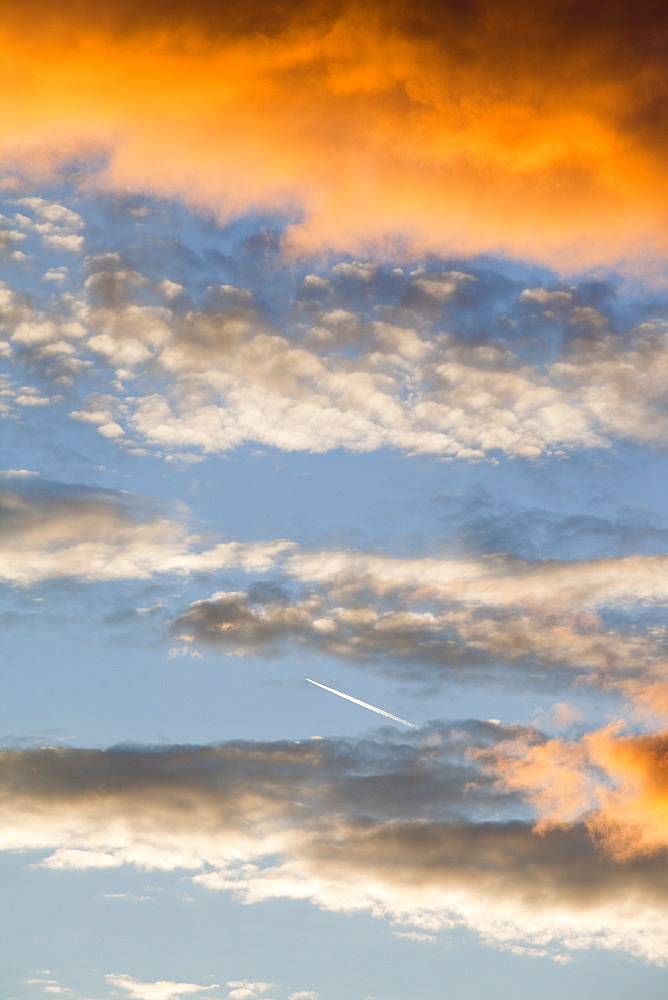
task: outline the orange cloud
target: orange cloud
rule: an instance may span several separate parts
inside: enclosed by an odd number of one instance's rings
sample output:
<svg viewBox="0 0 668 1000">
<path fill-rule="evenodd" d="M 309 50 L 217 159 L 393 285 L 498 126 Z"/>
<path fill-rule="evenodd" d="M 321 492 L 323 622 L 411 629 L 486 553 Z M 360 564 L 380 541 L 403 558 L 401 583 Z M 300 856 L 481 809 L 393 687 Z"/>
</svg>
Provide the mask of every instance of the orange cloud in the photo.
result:
<svg viewBox="0 0 668 1000">
<path fill-rule="evenodd" d="M 556 826 L 567 826 L 583 818 L 593 837 L 619 861 L 668 849 L 668 732 L 646 735 L 619 736 L 619 725 L 612 725 L 586 735 L 579 741 L 550 740 L 541 745 L 532 746 L 521 740 L 512 742 L 492 753 L 493 764 L 501 775 L 501 786 L 526 794 L 540 817 L 536 827 L 539 833 Z"/>
<path fill-rule="evenodd" d="M 666 246 L 668 177 L 663 100 L 665 71 L 660 45 L 668 24 L 665 7 L 648 0 L 638 5 L 546 2 L 535 8 L 494 0 L 461 10 L 456 5 L 396 4 L 360 11 L 356 6 L 255 3 L 245 15 L 227 4 L 160 2 L 138 10 L 136 4 L 69 3 L 67 19 L 39 0 L 6 3 L 0 26 L 3 53 L 2 88 L 11 96 L 0 113 L 1 159 L 44 167 L 72 155 L 103 153 L 109 158 L 103 182 L 181 198 L 224 217 L 252 210 L 292 210 L 303 218 L 288 235 L 293 249 L 351 249 L 405 241 L 412 250 L 475 253 L 498 249 L 548 262 L 566 270 Z"/>
</svg>

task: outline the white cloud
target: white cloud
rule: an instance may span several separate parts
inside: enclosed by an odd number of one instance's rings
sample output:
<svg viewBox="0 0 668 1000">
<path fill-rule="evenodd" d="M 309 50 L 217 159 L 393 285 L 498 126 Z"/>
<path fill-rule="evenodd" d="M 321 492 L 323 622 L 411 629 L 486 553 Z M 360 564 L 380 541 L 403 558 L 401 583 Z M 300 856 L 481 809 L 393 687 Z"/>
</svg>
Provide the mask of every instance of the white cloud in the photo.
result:
<svg viewBox="0 0 668 1000">
<path fill-rule="evenodd" d="M 67 296 L 41 313 L 5 287 L 7 334 L 14 346 L 50 364 L 53 352 L 71 365 L 109 364 L 108 419 L 97 421 L 101 434 L 120 439 L 131 435 L 166 454 L 193 449 L 206 454 L 229 450 L 251 441 L 280 449 L 322 452 L 342 447 L 359 453 L 390 447 L 409 453 L 479 461 L 496 453 L 532 459 L 548 454 L 567 454 L 570 449 L 607 447 L 619 437 L 659 445 L 668 432 L 662 401 L 668 365 L 668 341 L 661 323 L 649 323 L 613 337 L 607 317 L 594 308 L 577 304 L 576 291 L 525 289 L 519 303 L 548 308 L 545 318 L 557 310 L 581 336 L 557 361 L 528 363 L 501 341 L 482 343 L 461 339 L 427 318 L 435 305 L 444 306 L 463 287 L 471 297 L 481 280 L 463 272 L 415 270 L 405 280 L 405 294 L 419 299 L 412 307 L 371 309 L 369 314 L 351 310 L 347 296 L 350 283 L 324 285 L 317 276 L 306 276 L 305 287 L 328 293 L 328 309 L 315 309 L 287 332 L 269 320 L 248 289 L 221 285 L 215 309 L 182 311 L 171 304 L 182 286 L 165 278 L 156 283 L 125 267 L 116 255 L 102 255 L 91 263 L 95 269 L 78 296 Z M 360 290 L 369 289 L 377 269 L 364 263 L 335 264 L 331 277 L 353 277 Z M 126 398 L 113 378 L 125 381 L 141 378 L 141 391 Z M 95 397 L 73 410 L 78 420 L 100 411 Z M 70 232 L 43 235 L 73 248 L 82 237 Z M 469 306 L 474 317 L 480 307 L 473 296 Z"/>
<path fill-rule="evenodd" d="M 242 980 L 227 981 L 227 986 L 229 990 L 228 996 L 228 1000 L 252 1000 L 268 990 L 276 984 L 269 982 L 257 982 Z"/>
<path fill-rule="evenodd" d="M 21 586 L 28 586 L 45 579 L 68 577 L 84 580 L 143 579 L 159 574 L 186 574 L 235 567 L 250 572 L 263 572 L 275 565 L 277 559 L 294 545 L 284 540 L 254 543 L 230 542 L 204 548 L 200 537 L 188 534 L 184 524 L 163 516 L 142 514 L 140 498 L 120 493 L 71 489 L 65 493 L 27 493 L 6 489 L 0 492 L 0 504 L 4 517 L 4 529 L 0 536 L 0 579 Z"/>
<path fill-rule="evenodd" d="M 571 292 L 563 290 L 549 290 L 539 287 L 538 288 L 526 289 L 521 293 L 520 299 L 524 301 L 528 301 L 552 308 L 557 307 L 567 307 L 572 301 L 573 297 Z"/>
<path fill-rule="evenodd" d="M 448 598 L 463 602 L 479 602 L 491 607 L 592 606 L 603 604 L 664 603 L 668 600 L 668 556 L 630 556 L 621 558 L 569 561 L 546 560 L 530 562 L 502 554 L 465 559 L 395 558 L 361 552 L 335 550 L 315 552 L 297 551 L 286 559 L 286 570 L 297 579 L 325 584 L 341 594 L 371 591 L 379 595 L 408 590 L 420 597 Z"/>
<path fill-rule="evenodd" d="M 350 263 L 342 262 L 333 266 L 330 273 L 337 278 L 354 278 L 363 282 L 368 282 L 372 280 L 377 271 L 377 266 L 372 263 L 366 262 L 354 262 Z"/>
<path fill-rule="evenodd" d="M 43 240 L 44 244 L 49 248 L 55 250 L 64 250 L 74 253 L 79 253 L 83 249 L 84 239 L 82 235 L 68 234 L 65 235 L 56 233 L 44 235 Z"/>
<path fill-rule="evenodd" d="M 79 214 L 59 204 L 37 196 L 18 198 L 15 204 L 29 209 L 34 212 L 37 217 L 52 224 L 75 230 L 84 227 L 84 220 Z"/>
<path fill-rule="evenodd" d="M 437 303 L 442 304 L 451 299 L 462 285 L 476 281 L 474 277 L 468 274 L 456 271 L 452 271 L 440 273 L 428 272 L 424 269 L 419 269 L 411 273 L 410 289 L 418 292 Z"/>
<path fill-rule="evenodd" d="M 422 932 L 410 931 L 395 931 L 393 936 L 400 938 L 423 943 L 427 942 L 434 943 L 437 939 L 435 935 Z"/>
<path fill-rule="evenodd" d="M 180 1000 L 185 996 L 189 996 L 218 988 L 218 983 L 207 986 L 191 983 L 166 981 L 148 982 L 140 982 L 125 974 L 107 974 L 106 978 L 110 985 L 123 990 L 134 1000 Z"/>
</svg>

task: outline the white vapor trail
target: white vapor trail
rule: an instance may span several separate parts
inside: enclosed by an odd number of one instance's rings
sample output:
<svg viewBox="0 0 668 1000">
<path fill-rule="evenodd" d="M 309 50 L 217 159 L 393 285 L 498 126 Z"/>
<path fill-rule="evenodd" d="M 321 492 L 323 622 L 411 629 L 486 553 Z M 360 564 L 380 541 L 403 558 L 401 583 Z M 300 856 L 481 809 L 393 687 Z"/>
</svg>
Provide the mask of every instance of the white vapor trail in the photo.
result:
<svg viewBox="0 0 668 1000">
<path fill-rule="evenodd" d="M 420 727 L 408 721 L 354 697 L 320 683 L 309 678 L 305 678 L 308 682 L 362 707 L 395 721 L 412 728 L 418 728 Z"/>
</svg>

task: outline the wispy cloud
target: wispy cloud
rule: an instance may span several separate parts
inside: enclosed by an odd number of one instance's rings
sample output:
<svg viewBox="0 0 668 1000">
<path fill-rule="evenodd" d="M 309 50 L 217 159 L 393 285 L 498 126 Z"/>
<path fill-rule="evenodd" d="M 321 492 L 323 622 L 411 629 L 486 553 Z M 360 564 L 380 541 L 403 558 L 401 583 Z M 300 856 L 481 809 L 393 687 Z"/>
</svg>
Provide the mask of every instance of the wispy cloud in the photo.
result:
<svg viewBox="0 0 668 1000">
<path fill-rule="evenodd" d="M 4 516 L 0 540 L 0 579 L 21 586 L 29 586 L 43 580 L 66 577 L 89 581 L 124 579 L 144 579 L 161 574 L 178 574 L 236 567 L 261 572 L 271 567 L 279 554 L 291 547 L 291 543 L 279 540 L 265 543 L 222 543 L 206 549 L 200 536 L 189 535 L 182 521 L 156 510 L 143 498 L 120 492 L 71 487 L 67 488 L 45 483 L 40 491 L 0 490 L 0 507 Z"/>
</svg>

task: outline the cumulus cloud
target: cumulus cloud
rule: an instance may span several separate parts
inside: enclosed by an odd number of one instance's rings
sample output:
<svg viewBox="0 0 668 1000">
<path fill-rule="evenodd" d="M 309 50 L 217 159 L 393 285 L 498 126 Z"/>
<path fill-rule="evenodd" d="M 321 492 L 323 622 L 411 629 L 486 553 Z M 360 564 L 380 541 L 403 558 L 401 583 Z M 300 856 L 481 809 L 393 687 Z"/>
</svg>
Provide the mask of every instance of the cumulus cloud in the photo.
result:
<svg viewBox="0 0 668 1000">
<path fill-rule="evenodd" d="M 432 727 L 396 742 L 389 731 L 382 741 L 308 741 L 304 743 L 234 743 L 217 746 L 146 749 L 5 751 L 3 763 L 3 848 L 80 852 L 79 867 L 86 867 L 85 853 L 105 852 L 139 868 L 189 869 L 200 886 L 232 892 L 246 903 L 273 898 L 306 899 L 323 908 L 345 912 L 364 911 L 427 934 L 465 925 L 501 947 L 531 947 L 555 954 L 590 947 L 622 949 L 658 963 L 668 961 L 668 941 L 665 934 L 668 894 L 663 853 L 619 861 L 598 851 L 582 823 L 535 833 L 525 820 L 508 818 L 519 808 L 470 757 L 470 750 L 494 747 L 501 739 L 529 738 L 520 731 L 479 722 L 448 728 Z M 133 996 L 166 998 L 178 993 L 181 984 L 137 984 L 129 978 L 117 983 Z M 257 989 L 260 984 L 234 981 L 231 990 Z M 164 993 L 137 992 L 154 987 Z"/>
<path fill-rule="evenodd" d="M 227 981 L 227 986 L 229 990 L 228 996 L 228 1000 L 252 1000 L 264 993 L 275 984 L 268 982 L 256 982 L 244 980 Z"/>
<path fill-rule="evenodd" d="M 186 446 L 207 452 L 226 451 L 250 439 L 285 450 L 327 451 L 338 446 L 364 452 L 389 445 L 410 452 L 478 458 L 495 449 L 529 457 L 577 444 L 591 447 L 605 441 L 582 407 L 569 401 L 541 370 L 529 368 L 502 346 L 469 346 L 437 330 L 425 337 L 410 326 L 410 314 L 400 326 L 338 308 L 320 311 L 305 330 L 303 341 L 271 326 L 249 296 L 240 299 L 226 292 L 223 310 L 175 314 L 166 305 L 140 306 L 128 301 L 112 309 L 92 303 L 78 312 L 78 320 L 95 331 L 85 345 L 127 375 L 151 368 L 175 381 L 174 391 L 139 395 L 125 411 L 125 424 L 132 433 L 153 445 L 169 449 Z M 116 289 L 128 288 L 129 275 L 99 270 L 89 281 L 89 291 L 113 281 Z M 429 273 L 419 280 L 433 288 L 456 287 L 452 274 Z M 346 341 L 357 346 L 352 358 L 337 350 Z M 469 275 L 457 274 L 456 281 L 473 280 Z M 86 407 L 94 414 L 94 401 Z"/>
<path fill-rule="evenodd" d="M 490 303 L 499 292 L 492 277 L 430 266 L 406 274 L 356 262 L 334 264 L 305 299 L 304 285 L 282 270 L 292 301 L 273 314 L 250 289 L 226 284 L 208 290 L 209 301 L 201 307 L 181 299 L 176 281 L 150 279 L 112 252 L 89 260 L 90 276 L 75 289 L 37 305 L 7 286 L 0 287 L 0 324 L 8 357 L 68 386 L 94 368 L 101 370 L 100 388 L 69 409 L 73 419 L 94 424 L 102 435 L 132 449 L 138 442 L 167 454 L 225 452 L 251 441 L 283 450 L 323 452 L 342 447 L 358 453 L 390 447 L 409 453 L 478 461 L 501 454 L 532 459 L 582 448 L 606 447 L 620 438 L 660 447 L 668 431 L 662 400 L 668 354 L 668 338 L 660 321 L 647 321 L 621 335 L 611 333 L 608 317 L 584 302 L 580 289 L 565 291 L 504 289 L 505 302 L 490 313 Z M 544 347 L 544 359 L 523 357 L 522 323 L 548 323 L 547 345 L 564 336 L 567 347 L 555 361 L 551 347 Z M 503 325 L 519 334 L 509 339 L 470 337 L 467 327 Z M 525 310 L 528 303 L 542 311 L 539 320 Z"/>
<path fill-rule="evenodd" d="M 132 3 L 77 3 L 78 46 L 72 47 L 69 20 L 42 0 L 5 3 L 0 31 L 13 67 L 13 103 L 2 119 L 2 156 L 45 169 L 64 157 L 107 154 L 104 184 L 184 197 L 225 217 L 248 210 L 298 210 L 303 218 L 290 237 L 296 248 L 363 247 L 398 235 L 423 250 L 472 253 L 499 249 L 570 267 L 613 260 L 665 240 L 662 210 L 666 189 L 665 116 L 662 103 L 664 8 L 654 0 L 645 0 L 634 8 L 596 0 L 576 5 L 551 2 L 517 17 L 514 8 L 490 0 L 467 8 L 455 3 L 372 4 L 362 17 L 354 4 L 326 3 L 316 10 L 299 0 L 284 5 L 254 4 L 251 12 L 224 13 L 200 0 L 184 10 L 170 3 L 154 4 L 141 14 Z"/>
<path fill-rule="evenodd" d="M 134 1000 L 179 1000 L 184 996 L 189 996 L 218 988 L 218 983 L 207 986 L 183 982 L 158 981 L 154 982 L 139 982 L 129 975 L 125 974 L 107 974 L 105 978 L 110 985 L 122 990 Z"/>
<path fill-rule="evenodd" d="M 18 198 L 16 205 L 22 210 L 14 216 L 14 220 L 26 236 L 35 236 L 39 238 L 44 248 L 57 252 L 80 253 L 84 246 L 84 237 L 79 231 L 85 227 L 84 219 L 79 214 L 64 206 L 38 196 Z M 26 216 L 26 211 L 32 214 Z"/>
</svg>

